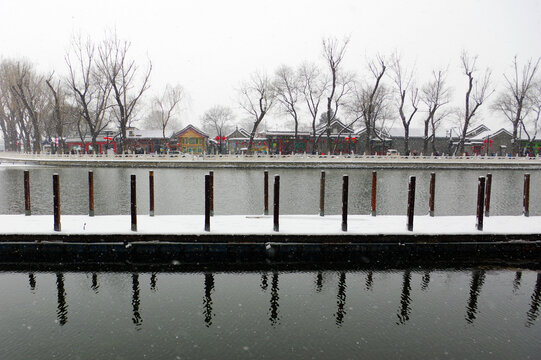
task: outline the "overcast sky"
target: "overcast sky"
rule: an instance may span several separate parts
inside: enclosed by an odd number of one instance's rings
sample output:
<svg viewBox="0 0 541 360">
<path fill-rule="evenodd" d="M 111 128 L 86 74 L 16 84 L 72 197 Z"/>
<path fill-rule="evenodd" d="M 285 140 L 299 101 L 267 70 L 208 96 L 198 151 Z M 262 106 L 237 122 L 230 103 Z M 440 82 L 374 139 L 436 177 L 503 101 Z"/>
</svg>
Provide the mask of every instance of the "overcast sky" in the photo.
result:
<svg viewBox="0 0 541 360">
<path fill-rule="evenodd" d="M 456 100 L 462 102 L 465 80 L 460 76 L 459 59 L 462 49 L 479 56 L 478 65 L 492 67 L 496 86 L 501 80 L 501 74 L 507 71 L 514 55 L 518 55 L 520 61 L 541 56 L 541 0 L 381 0 L 375 1 L 353 0 L 277 0 L 269 1 L 247 0 L 152 1 L 132 0 L 91 0 L 87 1 L 65 0 L 32 0 L 20 1 L 0 0 L 0 58 L 27 58 L 43 71 L 55 70 L 57 74 L 65 74 L 64 56 L 74 33 L 87 34 L 99 41 L 107 29 L 115 29 L 120 37 L 131 41 L 133 54 L 143 65 L 149 57 L 153 64 L 152 91 L 157 93 L 168 83 L 182 85 L 190 95 L 190 107 L 182 123 L 197 123 L 202 114 L 211 106 L 219 104 L 234 107 L 239 117 L 244 116 L 238 108 L 238 86 L 256 70 L 272 73 L 281 63 L 296 66 L 305 61 L 321 61 L 321 42 L 324 37 L 351 38 L 344 66 L 362 76 L 366 70 L 366 59 L 378 53 L 386 55 L 396 50 L 411 64 L 415 63 L 420 83 L 429 76 L 434 67 L 448 66 Z"/>
</svg>

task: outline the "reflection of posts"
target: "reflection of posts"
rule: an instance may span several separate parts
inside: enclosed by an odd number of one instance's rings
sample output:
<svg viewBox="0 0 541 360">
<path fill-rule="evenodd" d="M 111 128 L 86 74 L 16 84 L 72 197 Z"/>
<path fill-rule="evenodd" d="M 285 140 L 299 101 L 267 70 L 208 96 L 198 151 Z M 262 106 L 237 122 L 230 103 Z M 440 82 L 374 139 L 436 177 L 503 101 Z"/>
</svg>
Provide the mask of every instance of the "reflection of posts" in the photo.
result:
<svg viewBox="0 0 541 360">
<path fill-rule="evenodd" d="M 371 271 L 370 270 L 367 274 L 365 285 L 367 290 L 372 290 L 373 282 L 373 272 Z"/>
<path fill-rule="evenodd" d="M 522 272 L 518 271 L 515 274 L 515 278 L 513 282 L 513 290 L 515 293 L 519 290 L 521 282 Z"/>
<path fill-rule="evenodd" d="M 346 276 L 345 272 L 341 272 L 339 278 L 337 297 L 337 311 L 335 315 L 336 321 L 336 326 L 342 326 L 346 312 L 345 310 L 346 296 Z"/>
<path fill-rule="evenodd" d="M 157 281 L 157 275 L 156 273 L 152 273 L 150 279 L 150 287 L 151 291 L 155 292 L 156 291 Z"/>
<path fill-rule="evenodd" d="M 467 307 L 467 312 L 466 321 L 471 324 L 473 323 L 476 318 L 478 302 L 478 298 L 480 294 L 482 286 L 483 286 L 485 278 L 485 271 L 481 270 L 475 270 L 472 274 L 472 279 L 470 285 L 470 296 Z"/>
<path fill-rule="evenodd" d="M 28 275 L 29 279 L 29 284 L 31 292 L 32 291 L 34 291 L 36 286 L 36 282 L 35 275 L 33 273 L 29 273 Z"/>
<path fill-rule="evenodd" d="M 209 273 L 205 274 L 204 287 L 205 285 L 203 304 L 204 308 L 203 313 L 204 311 L 204 320 L 207 327 L 210 327 L 212 324 L 212 319 L 214 315 L 213 312 L 213 304 L 211 295 L 214 291 L 214 278 L 213 274 Z"/>
<path fill-rule="evenodd" d="M 261 284 L 260 286 L 263 291 L 266 291 L 268 287 L 268 275 L 265 273 L 263 273 L 261 277 Z"/>
<path fill-rule="evenodd" d="M 403 278 L 403 282 L 401 298 L 401 306 L 398 314 L 399 322 L 396 324 L 405 324 L 409 319 L 410 314 L 411 310 L 411 299 L 410 295 L 411 291 L 411 272 L 408 270 L 404 272 Z"/>
<path fill-rule="evenodd" d="M 315 281 L 316 286 L 316 290 L 317 292 L 321 292 L 323 283 L 323 275 L 321 271 L 318 271 L 316 278 L 316 283 Z"/>
<path fill-rule="evenodd" d="M 66 301 L 66 294 L 64 284 L 64 279 L 63 274 L 58 273 L 60 274 L 56 274 L 57 296 L 58 303 L 57 308 L 57 315 L 59 323 L 62 326 L 67 323 L 67 309 L 68 307 Z"/>
<path fill-rule="evenodd" d="M 133 315 L 132 320 L 135 325 L 139 329 L 143 321 L 139 312 L 140 300 L 139 276 L 138 274 L 132 274 L 132 301 Z"/>
<path fill-rule="evenodd" d="M 91 287 L 94 292 L 98 293 L 99 287 L 98 281 L 97 279 L 97 275 L 96 273 L 92 273 L 92 282 Z"/>
<path fill-rule="evenodd" d="M 430 273 L 429 271 L 425 271 L 425 273 L 422 278 L 421 285 L 421 289 L 422 291 L 426 291 L 428 288 L 428 287 L 430 280 Z"/>
<path fill-rule="evenodd" d="M 531 297 L 531 305 L 529 310 L 527 313 L 527 319 L 526 326 L 529 327 L 533 325 L 537 318 L 539 314 L 539 310 L 541 299 L 541 273 L 538 273 L 534 291 Z"/>
<path fill-rule="evenodd" d="M 269 308 L 270 315 L 269 319 L 271 323 L 274 327 L 279 321 L 279 305 L 278 282 L 278 273 L 273 273 L 271 283 L 271 291 L 270 310 Z"/>
</svg>

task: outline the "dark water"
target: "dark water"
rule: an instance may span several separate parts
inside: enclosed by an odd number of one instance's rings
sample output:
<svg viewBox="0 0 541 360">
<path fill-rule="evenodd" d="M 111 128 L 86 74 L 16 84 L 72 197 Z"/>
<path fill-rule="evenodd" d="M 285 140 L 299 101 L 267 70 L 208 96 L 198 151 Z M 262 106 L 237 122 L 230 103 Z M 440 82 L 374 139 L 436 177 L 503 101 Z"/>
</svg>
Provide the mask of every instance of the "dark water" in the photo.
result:
<svg viewBox="0 0 541 360">
<path fill-rule="evenodd" d="M 180 272 L 0 272 L 0 346 L 2 359 L 235 359 L 243 358 L 294 359 L 392 359 L 396 358 L 413 359 L 539 359 L 541 352 L 541 326 L 539 318 L 541 299 L 541 273 L 523 269 L 493 269 L 474 268 L 457 270 L 403 269 L 396 270 L 372 270 L 215 272 L 184 273 Z"/>
<path fill-rule="evenodd" d="M 88 206 L 88 169 L 78 168 L 30 168 L 32 214 L 52 214 L 52 173 L 60 173 L 62 209 L 62 214 L 86 214 Z M 204 176 L 209 171 L 202 169 L 155 169 L 156 214 L 203 214 Z M 213 169 L 215 180 L 215 214 L 261 214 L 263 210 L 263 170 Z M 139 214 L 148 214 L 148 169 L 127 169 L 93 168 L 95 185 L 95 215 L 129 214 L 129 182 L 131 173 L 137 175 L 137 194 Z M 407 201 L 407 182 L 410 175 L 417 176 L 416 214 L 427 214 L 430 170 L 379 170 L 378 175 L 378 187 L 377 204 L 379 214 L 405 214 Z M 477 178 L 486 174 L 485 170 L 438 170 L 436 174 L 436 215 L 475 215 Z M 319 184 L 320 170 L 302 169 L 269 169 L 270 196 L 272 200 L 272 178 L 275 173 L 281 175 L 281 214 L 316 214 L 319 210 Z M 339 214 L 341 210 L 341 200 L 342 174 L 350 175 L 349 202 L 349 214 L 368 214 L 370 210 L 370 200 L 372 175 L 370 170 L 356 169 L 326 170 L 326 214 Z M 524 171 L 490 171 L 493 175 L 491 210 L 491 215 L 521 215 Z M 0 214 L 24 214 L 23 167 L 0 167 Z M 541 176 L 539 171 L 531 171 L 530 215 L 541 215 Z"/>
</svg>

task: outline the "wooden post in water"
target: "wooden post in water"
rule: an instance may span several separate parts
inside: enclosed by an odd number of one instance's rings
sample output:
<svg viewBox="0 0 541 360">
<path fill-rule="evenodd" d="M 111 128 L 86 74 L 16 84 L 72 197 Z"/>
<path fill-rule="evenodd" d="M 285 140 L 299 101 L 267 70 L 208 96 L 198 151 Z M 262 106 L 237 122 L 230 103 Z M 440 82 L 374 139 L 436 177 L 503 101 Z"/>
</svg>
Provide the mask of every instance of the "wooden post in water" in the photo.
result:
<svg viewBox="0 0 541 360">
<path fill-rule="evenodd" d="M 264 215 L 268 215 L 269 213 L 268 194 L 268 171 L 265 170 L 264 173 Z"/>
<path fill-rule="evenodd" d="M 131 177 L 130 187 L 131 191 L 131 230 L 133 231 L 137 231 L 137 215 L 136 194 L 136 175 L 132 174 Z"/>
<path fill-rule="evenodd" d="M 377 182 L 377 173 L 378 172 L 374 171 L 372 173 L 372 183 L 371 202 L 371 214 L 372 216 L 376 216 L 376 202 Z"/>
<path fill-rule="evenodd" d="M 210 220 L 211 212 L 210 214 L 211 202 L 211 180 L 210 175 L 205 175 L 205 213 L 205 217 L 204 230 L 206 231 L 210 231 Z"/>
<path fill-rule="evenodd" d="M 155 203 L 154 198 L 154 173 L 153 171 L 149 171 L 149 216 L 154 216 Z"/>
<path fill-rule="evenodd" d="M 53 173 L 53 202 L 54 224 L 54 231 L 61 231 L 60 207 L 60 192 L 59 175 L 55 173 L 54 175 Z"/>
<path fill-rule="evenodd" d="M 348 192 L 349 180 L 348 175 L 343 175 L 342 199 L 342 231 L 347 231 L 347 225 L 348 205 Z"/>
<path fill-rule="evenodd" d="M 93 171 L 89 171 L 88 176 L 88 185 L 89 205 L 89 216 L 92 217 L 94 216 L 94 182 Z"/>
<path fill-rule="evenodd" d="M 210 190 L 209 196 L 209 200 L 210 216 L 213 216 L 214 214 L 214 173 L 213 171 L 209 171 L 209 192 Z"/>
<path fill-rule="evenodd" d="M 320 211 L 320 216 L 324 216 L 325 212 L 325 171 L 321 171 L 320 184 L 320 205 L 319 207 Z"/>
<path fill-rule="evenodd" d="M 24 186 L 25 206 L 25 216 L 30 216 L 31 214 L 30 190 L 30 178 L 29 171 L 25 169 L 24 174 Z"/>
<path fill-rule="evenodd" d="M 530 185 L 530 174 L 525 174 L 524 177 L 524 182 L 523 203 L 523 210 L 524 216 L 528 217 L 529 215 L 529 205 Z"/>
<path fill-rule="evenodd" d="M 273 230 L 277 232 L 279 231 L 279 203 L 280 181 L 280 176 L 275 174 L 274 179 L 274 201 L 273 206 L 274 204 L 273 215 Z"/>
<path fill-rule="evenodd" d="M 492 174 L 488 173 L 486 177 L 485 196 L 485 216 L 489 218 L 490 212 L 490 208 L 491 192 Z"/>
<path fill-rule="evenodd" d="M 430 188 L 429 207 L 429 214 L 432 218 L 434 216 L 435 202 L 435 188 L 436 176 L 434 172 L 431 173 L 430 182 Z"/>
<path fill-rule="evenodd" d="M 409 181 L 408 192 L 407 215 L 407 230 L 409 231 L 413 231 L 414 217 L 415 194 L 416 178 L 415 176 L 410 176 Z"/>
<path fill-rule="evenodd" d="M 482 231 L 483 229 L 484 206 L 485 184 L 485 177 L 479 177 L 478 182 L 478 189 L 477 210 L 477 220 L 476 224 L 477 230 Z"/>
</svg>

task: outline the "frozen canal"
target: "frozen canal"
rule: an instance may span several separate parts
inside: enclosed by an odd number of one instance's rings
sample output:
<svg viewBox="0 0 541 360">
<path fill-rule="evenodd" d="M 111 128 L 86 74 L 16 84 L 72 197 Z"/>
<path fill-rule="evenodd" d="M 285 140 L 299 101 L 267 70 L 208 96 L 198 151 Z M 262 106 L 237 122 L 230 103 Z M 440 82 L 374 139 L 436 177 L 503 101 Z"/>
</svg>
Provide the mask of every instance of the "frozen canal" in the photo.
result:
<svg viewBox="0 0 541 360">
<path fill-rule="evenodd" d="M 539 311 L 541 300 L 541 274 L 531 270 L 470 268 L 457 270 L 416 269 L 306 271 L 192 272 L 0 272 L 0 302 L 4 310 L 0 314 L 0 345 L 4 359 L 85 359 L 201 359 L 205 358 L 222 359 L 344 359 L 348 358 L 381 359 L 406 358 L 457 359 L 538 359 L 541 351 Z"/>
<path fill-rule="evenodd" d="M 32 214 L 52 214 L 52 173 L 60 173 L 62 214 L 86 214 L 88 210 L 88 168 L 53 168 L 27 167 L 30 171 Z M 204 176 L 209 171 L 200 169 L 154 169 L 155 176 L 156 215 L 204 214 Z M 216 215 L 235 214 L 249 215 L 263 213 L 263 170 L 213 169 L 215 186 L 214 207 Z M 148 214 L 148 169 L 110 168 L 98 168 L 94 170 L 96 215 L 129 214 L 130 189 L 129 182 L 130 174 L 137 174 L 138 193 L 138 214 Z M 416 215 L 427 214 L 430 170 L 378 170 L 377 214 L 401 215 L 406 213 L 407 193 L 407 180 L 410 175 L 417 176 Z M 477 177 L 487 175 L 485 170 L 436 170 L 436 215 L 475 215 L 477 185 Z M 281 175 L 281 214 L 317 214 L 319 207 L 319 184 L 320 170 L 302 169 L 269 169 L 269 191 L 272 206 L 272 178 L 275 173 Z M 372 174 L 370 170 L 360 169 L 326 170 L 326 214 L 341 214 L 341 175 L 349 174 L 349 214 L 369 214 Z M 491 215 L 521 215 L 522 209 L 523 170 L 493 170 Z M 24 214 L 23 175 L 24 166 L 0 167 L 0 214 Z M 530 215 L 541 215 L 541 176 L 538 171 L 531 171 Z"/>
</svg>

